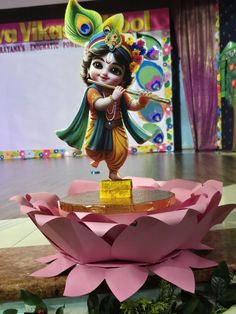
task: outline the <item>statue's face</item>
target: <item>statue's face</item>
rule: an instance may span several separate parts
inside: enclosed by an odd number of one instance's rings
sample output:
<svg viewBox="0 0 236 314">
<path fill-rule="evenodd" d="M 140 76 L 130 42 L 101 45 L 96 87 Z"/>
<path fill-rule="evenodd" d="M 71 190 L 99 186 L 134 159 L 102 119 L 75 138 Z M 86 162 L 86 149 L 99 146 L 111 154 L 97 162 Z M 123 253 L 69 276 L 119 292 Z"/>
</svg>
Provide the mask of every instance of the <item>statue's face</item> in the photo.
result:
<svg viewBox="0 0 236 314">
<path fill-rule="evenodd" d="M 93 58 L 88 72 L 91 79 L 95 81 L 104 83 L 113 86 L 122 85 L 122 83 L 125 71 L 124 66 L 118 63 L 113 53 L 110 52 L 101 57 L 96 56 L 94 57 Z"/>
</svg>

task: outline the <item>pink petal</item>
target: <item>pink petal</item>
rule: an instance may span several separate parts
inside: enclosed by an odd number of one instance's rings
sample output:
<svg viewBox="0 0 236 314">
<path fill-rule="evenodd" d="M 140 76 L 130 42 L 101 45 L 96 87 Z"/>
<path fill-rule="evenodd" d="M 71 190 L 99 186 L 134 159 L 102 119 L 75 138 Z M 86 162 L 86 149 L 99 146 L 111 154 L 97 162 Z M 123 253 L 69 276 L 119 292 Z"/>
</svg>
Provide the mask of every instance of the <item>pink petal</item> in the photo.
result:
<svg viewBox="0 0 236 314">
<path fill-rule="evenodd" d="M 195 250 L 209 250 L 207 251 L 212 250 L 213 250 L 213 248 L 209 246 L 202 243 L 199 243 L 192 248 Z"/>
<path fill-rule="evenodd" d="M 59 202 L 58 205 L 58 211 L 60 216 L 64 217 L 68 216 L 68 212 L 61 209 L 60 204 Z"/>
<path fill-rule="evenodd" d="M 208 260 L 199 256 L 195 254 L 190 251 L 181 251 L 181 253 L 174 258 L 163 262 L 164 263 L 157 264 L 148 268 L 153 272 L 164 279 L 189 292 L 194 293 L 195 287 L 195 282 L 193 273 L 190 267 L 195 268 L 200 268 L 198 269 L 204 268 L 213 267 L 218 264 L 214 261 Z"/>
<path fill-rule="evenodd" d="M 70 216 L 73 216 L 71 215 L 75 216 L 80 220 L 81 220 L 90 215 L 92 214 L 88 212 L 73 212 L 71 213 L 70 213 L 67 215 L 70 219 Z"/>
<path fill-rule="evenodd" d="M 133 213 L 116 214 L 110 214 L 105 216 L 107 217 L 113 221 L 120 224 L 130 225 L 132 223 L 137 219 L 140 217 L 147 216 L 148 214 L 148 212 L 131 212 Z"/>
<path fill-rule="evenodd" d="M 70 220 L 65 217 L 59 217 L 48 222 L 42 226 L 39 227 L 43 234 L 54 244 L 59 247 L 62 252 L 64 252 L 75 259 L 80 263 L 83 264 L 87 262 L 95 262 L 103 260 L 108 260 L 111 258 L 110 249 L 110 245 L 96 235 L 90 230 L 82 224 L 75 221 Z"/>
<path fill-rule="evenodd" d="M 213 196 L 216 192 L 220 192 L 218 193 L 222 194 L 223 187 L 223 183 L 219 181 L 213 180 L 209 180 L 205 182 L 204 183 L 201 188 L 199 188 L 194 191 L 194 194 L 198 195 L 201 194 L 205 193 L 209 196 Z"/>
<path fill-rule="evenodd" d="M 169 191 L 171 192 L 175 194 L 175 198 L 179 203 L 180 201 L 180 205 L 182 208 L 182 203 L 189 199 L 190 197 L 191 199 L 192 192 L 193 191 L 182 188 L 174 188 L 174 187 Z M 164 188 L 161 188 L 161 190 L 164 190 Z M 168 191 L 169 190 L 166 190 L 164 191 Z"/>
<path fill-rule="evenodd" d="M 92 213 L 86 212 L 70 212 L 70 213 L 66 215 L 68 219 L 74 220 L 79 222 L 80 221 L 84 223 L 90 222 L 93 223 L 103 223 L 114 224 L 115 222 L 111 219 L 110 219 L 105 215 Z"/>
<path fill-rule="evenodd" d="M 82 215 L 78 215 L 80 216 L 82 221 L 99 222 L 113 223 L 115 222 L 111 219 L 110 219 L 109 215 L 105 215 L 92 213 L 87 213 L 87 215 L 84 215 L 82 218 Z M 77 214 L 79 214 L 78 212 Z M 82 214 L 81 212 L 80 214 Z"/>
<path fill-rule="evenodd" d="M 145 282 L 148 276 L 148 272 L 146 268 L 147 267 L 140 267 L 132 265 L 128 266 L 126 266 L 118 268 L 107 269 L 105 274 L 105 278 L 108 285 L 111 290 L 118 300 L 121 302 L 128 298 L 140 289 Z"/>
<path fill-rule="evenodd" d="M 40 200 L 36 200 L 38 201 L 33 202 L 33 206 L 37 209 L 44 213 L 46 213 L 57 216 L 60 216 L 59 212 L 59 208 L 54 206 L 50 206 L 47 202 Z"/>
<path fill-rule="evenodd" d="M 68 214 L 67 217 L 73 220 L 81 221 L 86 222 L 86 221 L 91 222 L 101 222 L 114 223 L 114 221 L 108 217 L 110 216 L 108 214 L 107 216 L 105 215 L 92 213 L 86 212 L 73 212 Z M 73 219 L 76 217 L 78 219 Z"/>
<path fill-rule="evenodd" d="M 159 188 L 159 184 L 155 180 L 151 178 L 139 177 L 124 177 L 127 179 L 131 179 L 132 181 L 133 189 L 157 189 Z"/>
<path fill-rule="evenodd" d="M 182 251 L 181 254 L 176 257 L 175 260 L 176 261 L 181 264 L 184 265 L 194 268 L 198 268 L 200 269 L 214 267 L 218 264 L 217 262 L 206 259 L 197 255 L 190 251 L 186 250 L 184 251 Z"/>
<path fill-rule="evenodd" d="M 127 226 L 123 224 L 119 224 L 117 225 L 112 228 L 105 234 L 104 233 L 103 239 L 108 243 L 109 243 L 111 246 L 114 241 L 119 235 Z"/>
<path fill-rule="evenodd" d="M 214 186 L 216 190 L 222 192 L 223 190 L 223 183 L 221 181 L 213 180 L 209 180 L 205 182 L 205 185 L 209 185 Z"/>
<path fill-rule="evenodd" d="M 167 182 L 163 185 L 162 186 L 162 190 L 171 191 L 174 189 L 178 190 L 177 189 L 189 191 L 189 193 L 193 193 L 193 191 L 202 186 L 202 184 L 198 182 L 188 180 L 178 179 L 172 179 L 174 180 L 166 181 Z"/>
<path fill-rule="evenodd" d="M 18 203 L 20 205 L 29 207 L 33 207 L 33 206 L 26 198 L 19 195 L 17 195 L 12 197 L 11 196 L 10 201 L 14 201 Z"/>
<path fill-rule="evenodd" d="M 181 204 L 181 207 L 189 208 L 195 210 L 200 213 L 204 214 L 206 210 L 209 202 L 209 198 L 205 195 L 192 195 L 191 198 L 190 198 Z"/>
<path fill-rule="evenodd" d="M 199 199 L 200 196 L 198 195 L 190 194 L 190 197 L 185 200 L 181 203 L 181 208 L 188 208 L 188 207 L 193 205 L 196 204 Z"/>
<path fill-rule="evenodd" d="M 34 216 L 35 222 L 36 222 L 38 227 L 40 226 L 41 227 L 45 224 L 51 221 L 52 220 L 60 218 L 60 217 L 48 215 L 42 214 L 44 215 L 36 213 Z"/>
<path fill-rule="evenodd" d="M 60 255 L 60 257 L 54 261 L 49 264 L 45 267 L 31 274 L 31 276 L 40 277 L 51 277 L 56 276 L 68 269 L 74 265 L 75 265 L 75 262 Z"/>
<path fill-rule="evenodd" d="M 150 271 L 151 271 L 160 277 L 166 280 L 180 288 L 189 292 L 194 293 L 195 289 L 195 282 L 194 275 L 192 271 L 189 267 L 174 260 L 168 260 L 160 264 L 157 264 L 153 266 L 149 267 Z"/>
<path fill-rule="evenodd" d="M 82 220 L 76 215 L 76 212 L 66 212 L 68 213 L 64 216 L 63 214 L 63 217 L 65 217 L 71 220 L 72 220 L 79 222 Z"/>
<path fill-rule="evenodd" d="M 221 199 L 221 195 L 220 192 L 216 192 L 211 198 L 208 204 L 207 208 L 205 212 L 205 216 L 208 212 L 212 211 L 213 212 L 212 219 L 214 215 L 214 213 L 217 209 L 217 208 L 219 205 Z"/>
<path fill-rule="evenodd" d="M 72 270 L 69 274 L 66 281 L 66 284 L 64 292 L 64 296 L 81 296 L 87 294 L 91 292 L 99 286 L 104 279 L 105 275 L 105 269 L 98 267 L 89 267 L 85 265 L 79 265 L 72 269 Z"/>
<path fill-rule="evenodd" d="M 90 191 L 98 191 L 99 189 L 99 183 L 94 181 L 80 180 L 74 180 L 71 184 L 68 190 L 68 195 L 72 195 L 80 193 L 82 193 Z"/>
<path fill-rule="evenodd" d="M 103 237 L 105 233 L 106 233 L 115 226 L 117 226 L 117 224 L 116 223 L 112 223 L 94 222 L 83 222 L 88 228 L 94 232 L 97 236 L 102 237 Z"/>
<path fill-rule="evenodd" d="M 28 217 L 32 220 L 34 224 L 38 227 L 35 217 L 37 215 L 42 215 L 42 216 L 46 214 L 44 214 L 39 211 L 36 211 L 35 209 L 31 211 L 30 211 L 27 213 Z"/>
<path fill-rule="evenodd" d="M 112 246 L 112 255 L 114 259 L 139 262 L 156 263 L 174 250 L 181 248 L 182 245 L 197 226 L 197 217 L 195 212 L 189 210 L 181 222 L 175 225 L 168 225 L 154 218 L 148 216 L 137 219 L 136 223 L 127 227 L 118 237 L 114 242 Z"/>
<path fill-rule="evenodd" d="M 236 204 L 228 204 L 220 206 L 214 211 L 214 212 L 212 216 L 212 221 L 211 226 L 222 223 L 226 217 L 227 217 L 230 212 L 236 208 Z"/>
<path fill-rule="evenodd" d="M 156 181 L 159 186 L 161 187 L 165 185 L 168 181 Z"/>
<path fill-rule="evenodd" d="M 148 263 L 140 262 L 135 262 L 117 261 L 107 261 L 109 262 L 103 261 L 105 262 L 88 263 L 85 264 L 88 266 L 95 266 L 105 268 L 114 268 L 128 266 L 132 265 L 133 266 L 146 266 L 147 264 Z"/>
<path fill-rule="evenodd" d="M 30 206 L 31 207 L 23 205 L 21 206 L 20 207 L 20 212 L 25 215 L 28 215 L 30 212 L 35 211 L 35 208 Z"/>
<path fill-rule="evenodd" d="M 179 210 L 168 212 L 153 214 L 148 215 L 148 217 L 152 217 L 164 222 L 169 225 L 175 225 L 181 222 L 184 218 L 188 211 L 188 209 L 183 209 Z"/>
<path fill-rule="evenodd" d="M 60 255 L 59 253 L 56 254 L 48 256 L 45 256 L 37 259 L 35 260 L 41 263 L 48 263 L 52 261 L 57 259 Z"/>
<path fill-rule="evenodd" d="M 47 192 L 38 192 L 36 193 L 30 193 L 31 198 L 31 202 L 34 203 L 35 201 L 39 201 L 39 200 L 44 202 L 47 203 L 48 207 L 51 208 L 57 208 L 58 206 L 59 197 L 55 194 Z"/>
<path fill-rule="evenodd" d="M 198 224 L 194 231 L 189 237 L 185 244 L 184 244 L 182 248 L 195 248 L 202 240 L 212 226 L 213 224 L 214 219 L 213 218 L 216 212 L 217 210 L 218 212 L 217 206 L 219 202 L 219 193 L 215 193 L 215 195 L 211 198 L 207 208 L 206 209 L 205 214 Z"/>
</svg>

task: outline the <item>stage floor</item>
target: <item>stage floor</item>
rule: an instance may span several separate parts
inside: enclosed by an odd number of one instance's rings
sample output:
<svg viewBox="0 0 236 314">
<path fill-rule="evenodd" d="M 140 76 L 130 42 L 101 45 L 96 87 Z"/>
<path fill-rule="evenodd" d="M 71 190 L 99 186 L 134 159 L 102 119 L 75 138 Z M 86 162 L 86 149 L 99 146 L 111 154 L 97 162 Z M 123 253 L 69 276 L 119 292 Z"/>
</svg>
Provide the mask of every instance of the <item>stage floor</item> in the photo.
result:
<svg viewBox="0 0 236 314">
<path fill-rule="evenodd" d="M 69 156 L 62 159 L 57 159 L 39 160 L 35 159 L 25 160 L 8 160 L 0 162 L 0 176 L 1 180 L 0 187 L 0 247 L 3 248 L 20 246 L 39 245 L 48 243 L 45 237 L 41 235 L 32 222 L 27 218 L 22 216 L 17 205 L 9 200 L 10 197 L 16 195 L 23 195 L 27 193 L 43 191 L 52 192 L 61 197 L 65 196 L 71 181 L 79 179 L 99 181 L 107 178 L 108 172 L 104 163 L 101 163 L 98 168 L 99 174 L 91 174 L 94 169 L 90 166 L 88 157 L 73 158 Z M 179 153 L 155 153 L 130 155 L 120 173 L 123 176 L 150 177 L 154 179 L 163 181 L 177 178 L 203 182 L 212 179 L 218 180 L 223 182 L 224 188 L 221 204 L 230 203 L 236 203 L 236 153 L 214 152 L 207 152 L 197 153 L 186 151 Z M 216 227 L 218 228 L 236 228 L 236 209 L 227 218 L 223 224 Z"/>
</svg>

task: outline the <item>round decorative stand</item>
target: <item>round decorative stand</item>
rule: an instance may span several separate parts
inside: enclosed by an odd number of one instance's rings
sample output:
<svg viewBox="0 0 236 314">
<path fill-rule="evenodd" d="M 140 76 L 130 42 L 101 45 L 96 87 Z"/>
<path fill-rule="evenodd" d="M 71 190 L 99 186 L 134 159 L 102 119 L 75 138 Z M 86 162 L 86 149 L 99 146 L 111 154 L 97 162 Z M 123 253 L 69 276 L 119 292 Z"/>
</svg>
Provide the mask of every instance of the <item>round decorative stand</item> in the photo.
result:
<svg viewBox="0 0 236 314">
<path fill-rule="evenodd" d="M 68 212 L 90 212 L 104 214 L 118 214 L 122 213 L 143 212 L 150 212 L 159 210 L 165 208 L 169 207 L 175 203 L 175 195 L 170 192 L 155 190 L 132 190 L 132 198 L 105 198 L 101 199 L 98 191 L 87 192 L 65 197 L 59 200 L 61 209 Z"/>
</svg>

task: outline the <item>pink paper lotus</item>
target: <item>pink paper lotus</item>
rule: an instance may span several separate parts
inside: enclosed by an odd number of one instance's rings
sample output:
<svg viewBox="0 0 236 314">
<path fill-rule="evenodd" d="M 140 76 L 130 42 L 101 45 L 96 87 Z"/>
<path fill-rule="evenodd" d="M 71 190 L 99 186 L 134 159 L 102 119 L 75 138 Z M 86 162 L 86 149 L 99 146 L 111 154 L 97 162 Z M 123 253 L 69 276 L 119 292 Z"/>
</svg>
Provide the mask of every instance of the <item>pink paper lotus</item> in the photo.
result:
<svg viewBox="0 0 236 314">
<path fill-rule="evenodd" d="M 210 249 L 200 242 L 212 226 L 222 222 L 229 213 L 235 208 L 236 204 L 219 206 L 223 186 L 220 182 L 211 180 L 203 183 L 182 180 L 158 181 L 148 178 L 139 178 L 133 177 L 133 189 L 158 189 L 175 193 L 176 203 L 167 209 L 161 210 L 154 214 L 149 212 L 107 215 L 90 213 L 65 213 L 58 208 L 58 196 L 48 193 L 34 193 L 24 197 L 18 196 L 11 198 L 21 204 L 21 211 L 27 214 L 39 229 L 58 251 L 57 255 L 40 258 L 41 262 L 48 263 L 46 267 L 33 273 L 32 276 L 49 277 L 58 275 L 68 269 L 69 271 L 64 292 L 64 296 L 80 296 L 91 292 L 105 280 L 113 293 L 121 302 L 139 290 L 145 282 L 149 274 L 155 274 L 183 289 L 193 293 L 195 289 L 195 282 L 192 268 L 202 268 L 213 267 L 217 263 L 205 259 L 193 253 L 192 250 Z M 73 182 L 69 188 L 69 195 L 99 189 L 99 183 L 87 181 L 78 180 Z"/>
</svg>

